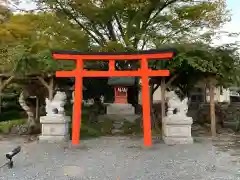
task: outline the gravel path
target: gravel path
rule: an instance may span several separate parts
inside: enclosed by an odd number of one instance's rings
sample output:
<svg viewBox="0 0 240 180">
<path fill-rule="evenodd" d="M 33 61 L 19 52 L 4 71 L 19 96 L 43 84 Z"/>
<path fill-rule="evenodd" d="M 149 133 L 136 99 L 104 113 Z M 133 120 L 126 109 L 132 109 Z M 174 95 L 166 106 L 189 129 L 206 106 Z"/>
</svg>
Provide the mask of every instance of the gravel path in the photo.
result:
<svg viewBox="0 0 240 180">
<path fill-rule="evenodd" d="M 36 142 L 28 143 L 24 143 L 22 139 L 18 139 L 4 140 L 0 141 L 0 162 L 4 163 L 4 154 L 19 144 L 23 145 L 21 154 L 17 155 L 15 159 L 15 167 L 11 169 L 4 168 L 0 170 L 0 180 L 71 180 L 85 180 L 174 180 L 240 180 L 240 171 L 239 156 L 234 156 L 227 152 L 220 151 L 218 147 L 213 146 L 211 142 L 207 140 L 201 142 L 197 142 L 193 145 L 183 145 L 167 146 L 160 141 L 155 143 L 152 149 L 143 148 L 142 143 L 142 139 L 130 139 L 126 137 L 107 137 L 94 140 L 81 141 L 81 146 L 77 148 L 69 147 L 65 145 L 47 144 L 39 144 Z"/>
</svg>

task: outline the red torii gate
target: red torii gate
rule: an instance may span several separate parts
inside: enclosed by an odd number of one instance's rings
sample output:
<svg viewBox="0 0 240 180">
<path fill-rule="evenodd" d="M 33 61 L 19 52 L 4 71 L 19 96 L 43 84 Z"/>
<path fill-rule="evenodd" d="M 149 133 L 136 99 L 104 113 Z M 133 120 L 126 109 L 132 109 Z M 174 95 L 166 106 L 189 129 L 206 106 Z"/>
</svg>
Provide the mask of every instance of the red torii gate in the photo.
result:
<svg viewBox="0 0 240 180">
<path fill-rule="evenodd" d="M 143 117 L 144 139 L 144 146 L 152 146 L 151 125 L 150 109 L 149 82 L 149 77 L 154 76 L 169 76 L 170 74 L 169 70 L 152 70 L 148 68 L 148 59 L 171 59 L 174 55 L 174 51 L 170 50 L 158 51 L 160 50 L 150 50 L 148 51 L 144 51 L 132 53 L 86 53 L 75 51 L 53 51 L 52 55 L 54 59 L 65 60 L 76 60 L 76 66 L 75 70 L 69 71 L 60 71 L 56 72 L 56 77 L 75 77 L 75 86 L 74 107 L 73 111 L 72 132 L 72 144 L 76 145 L 80 143 L 81 114 L 82 104 L 82 88 L 83 77 L 125 77 L 129 76 L 133 77 L 142 77 L 142 101 Z M 115 60 L 141 60 L 141 68 L 137 70 L 129 71 L 115 71 Z M 88 71 L 84 69 L 84 60 L 105 60 L 109 61 L 109 71 Z"/>
</svg>

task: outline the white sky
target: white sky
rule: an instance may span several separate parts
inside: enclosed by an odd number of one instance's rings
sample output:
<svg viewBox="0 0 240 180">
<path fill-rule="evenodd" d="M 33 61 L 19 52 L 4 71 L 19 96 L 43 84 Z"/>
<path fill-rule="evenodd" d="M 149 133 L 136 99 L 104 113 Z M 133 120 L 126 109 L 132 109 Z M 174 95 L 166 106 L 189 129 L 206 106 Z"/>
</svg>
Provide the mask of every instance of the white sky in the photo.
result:
<svg viewBox="0 0 240 180">
<path fill-rule="evenodd" d="M 225 24 L 221 30 L 234 33 L 239 33 L 240 31 L 240 21 L 239 23 L 240 15 L 240 1 L 238 0 L 226 0 L 227 6 L 228 8 L 231 12 L 232 17 L 231 18 L 231 22 Z M 214 40 L 214 43 L 217 44 L 234 43 L 232 42 L 239 41 L 240 43 L 240 36 L 232 38 L 226 37 L 227 36 L 223 36 L 218 40 Z"/>
</svg>

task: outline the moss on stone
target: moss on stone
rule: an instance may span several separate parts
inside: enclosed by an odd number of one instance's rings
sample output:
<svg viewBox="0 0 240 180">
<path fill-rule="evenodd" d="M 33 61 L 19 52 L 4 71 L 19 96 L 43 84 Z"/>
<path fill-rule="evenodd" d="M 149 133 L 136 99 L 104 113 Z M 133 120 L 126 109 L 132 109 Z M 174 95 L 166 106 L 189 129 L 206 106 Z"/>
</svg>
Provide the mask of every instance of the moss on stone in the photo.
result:
<svg viewBox="0 0 240 180">
<path fill-rule="evenodd" d="M 100 132 L 101 131 L 103 135 L 111 135 L 112 133 L 113 124 L 113 120 L 109 118 L 105 117 L 103 120 L 98 123 L 100 128 Z"/>
<path fill-rule="evenodd" d="M 125 121 L 122 128 L 123 132 L 123 134 L 127 135 L 130 134 L 138 134 L 142 133 L 141 126 L 140 128 L 140 123 L 132 123 L 128 121 Z"/>
</svg>

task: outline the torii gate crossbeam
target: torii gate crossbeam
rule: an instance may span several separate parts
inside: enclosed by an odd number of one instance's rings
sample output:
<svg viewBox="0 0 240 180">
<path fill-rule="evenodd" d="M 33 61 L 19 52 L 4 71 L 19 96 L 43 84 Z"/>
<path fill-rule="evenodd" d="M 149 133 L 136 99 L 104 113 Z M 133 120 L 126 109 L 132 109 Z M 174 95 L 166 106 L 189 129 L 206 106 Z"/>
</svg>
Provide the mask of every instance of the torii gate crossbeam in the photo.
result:
<svg viewBox="0 0 240 180">
<path fill-rule="evenodd" d="M 84 77 L 130 77 L 128 76 L 137 77 L 141 77 L 142 81 L 142 95 L 143 117 L 144 139 L 144 146 L 151 146 L 152 144 L 151 128 L 150 105 L 149 77 L 154 76 L 169 76 L 170 74 L 169 70 L 152 70 L 148 68 L 148 60 L 152 59 L 157 60 L 161 60 L 171 59 L 174 55 L 174 50 L 166 50 L 162 51 L 156 50 L 151 50 L 149 51 L 144 51 L 132 53 L 86 53 L 74 51 L 53 51 L 52 55 L 54 59 L 65 60 L 76 60 L 76 66 L 75 70 L 69 71 L 60 71 L 56 72 L 56 77 L 75 77 L 75 87 L 74 106 L 73 110 L 72 131 L 72 144 L 76 145 L 80 143 L 81 114 L 82 104 L 82 83 Z M 115 60 L 137 60 L 141 61 L 141 68 L 137 70 L 127 71 L 121 71 L 115 70 Z M 84 61 L 90 61 L 93 60 L 102 60 L 109 61 L 109 71 L 88 71 L 84 69 Z"/>
</svg>

